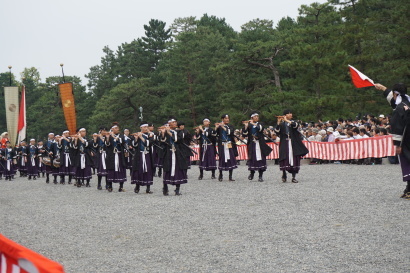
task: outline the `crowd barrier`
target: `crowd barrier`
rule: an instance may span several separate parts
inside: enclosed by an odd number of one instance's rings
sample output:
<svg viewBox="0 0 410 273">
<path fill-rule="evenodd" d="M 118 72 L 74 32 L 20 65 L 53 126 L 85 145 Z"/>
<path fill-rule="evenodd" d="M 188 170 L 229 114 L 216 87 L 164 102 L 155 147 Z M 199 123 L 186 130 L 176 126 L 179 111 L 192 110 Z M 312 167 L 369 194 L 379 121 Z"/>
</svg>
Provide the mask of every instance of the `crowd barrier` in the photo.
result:
<svg viewBox="0 0 410 273">
<path fill-rule="evenodd" d="M 64 269 L 62 265 L 47 258 L 35 252 L 20 245 L 0 234 L 0 273 L 64 273 Z"/>
<path fill-rule="evenodd" d="M 388 156 L 396 156 L 391 134 L 386 136 L 381 136 L 359 139 L 334 142 L 329 142 L 303 141 L 303 142 L 310 152 L 303 158 L 313 158 L 325 160 L 345 160 L 369 158 L 380 158 Z M 245 145 L 238 145 L 238 155 L 237 160 L 248 160 L 247 146 Z M 279 158 L 279 146 L 273 143 L 267 143 L 273 150 L 267 158 L 271 160 Z M 198 154 L 191 157 L 191 161 L 195 161 L 199 160 L 199 146 L 192 147 Z"/>
</svg>

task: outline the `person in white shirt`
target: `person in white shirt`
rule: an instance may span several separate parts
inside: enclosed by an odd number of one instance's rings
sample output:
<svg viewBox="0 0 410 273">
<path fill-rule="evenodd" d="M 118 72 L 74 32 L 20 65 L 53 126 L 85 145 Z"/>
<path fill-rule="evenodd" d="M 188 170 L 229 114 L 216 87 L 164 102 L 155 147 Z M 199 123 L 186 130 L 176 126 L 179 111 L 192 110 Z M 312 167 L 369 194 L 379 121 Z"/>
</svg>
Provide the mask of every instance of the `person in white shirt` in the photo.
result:
<svg viewBox="0 0 410 273">
<path fill-rule="evenodd" d="M 333 133 L 334 133 L 334 131 L 333 127 L 329 127 L 328 129 L 327 127 L 327 133 L 328 137 L 327 141 L 330 142 L 335 142 L 336 137 L 335 136 Z"/>
</svg>

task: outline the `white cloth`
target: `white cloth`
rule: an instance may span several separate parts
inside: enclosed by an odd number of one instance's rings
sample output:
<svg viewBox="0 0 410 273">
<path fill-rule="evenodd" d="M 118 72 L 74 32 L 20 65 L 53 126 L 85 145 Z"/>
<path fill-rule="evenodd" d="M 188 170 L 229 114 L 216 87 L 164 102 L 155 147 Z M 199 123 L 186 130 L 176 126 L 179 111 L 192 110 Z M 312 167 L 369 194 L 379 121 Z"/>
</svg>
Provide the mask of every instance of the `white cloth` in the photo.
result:
<svg viewBox="0 0 410 273">
<path fill-rule="evenodd" d="M 140 151 L 142 157 L 143 167 L 143 173 L 146 173 L 147 171 L 147 166 L 145 153 L 144 151 Z"/>
<path fill-rule="evenodd" d="M 399 92 L 395 91 L 394 92 L 396 95 L 397 93 L 396 101 L 395 99 L 395 104 L 398 105 L 402 102 L 402 97 Z M 410 101 L 410 97 L 406 94 L 405 96 L 406 96 L 409 101 Z"/>
<path fill-rule="evenodd" d="M 85 154 L 81 154 L 81 159 L 80 157 L 81 163 L 81 169 L 85 169 L 85 162 L 86 158 L 85 160 Z"/>
<path fill-rule="evenodd" d="M 115 162 L 114 160 L 115 167 L 115 171 L 118 172 L 120 168 L 119 163 L 119 157 L 118 153 L 115 153 Z"/>
<path fill-rule="evenodd" d="M 288 142 L 288 148 L 289 152 L 288 156 L 289 158 L 289 162 L 290 166 L 294 166 L 293 157 L 293 151 L 291 139 L 289 139 Z"/>
<path fill-rule="evenodd" d="M 65 167 L 68 168 L 69 166 L 70 163 L 71 165 L 71 161 L 68 153 L 63 154 L 65 155 Z"/>
<path fill-rule="evenodd" d="M 171 170 L 171 177 L 174 177 L 175 175 L 176 161 L 176 157 L 175 152 L 176 151 L 172 150 L 171 159 L 172 159 Z"/>
<path fill-rule="evenodd" d="M 227 160 L 230 160 L 230 155 L 228 146 L 227 144 L 229 143 L 224 143 L 223 147 L 224 145 L 224 147 L 225 163 L 229 161 Z"/>
<path fill-rule="evenodd" d="M 255 141 L 256 147 L 255 145 L 256 149 L 256 159 L 257 161 L 261 161 L 262 159 L 261 151 L 260 146 L 259 140 L 257 140 Z"/>
</svg>

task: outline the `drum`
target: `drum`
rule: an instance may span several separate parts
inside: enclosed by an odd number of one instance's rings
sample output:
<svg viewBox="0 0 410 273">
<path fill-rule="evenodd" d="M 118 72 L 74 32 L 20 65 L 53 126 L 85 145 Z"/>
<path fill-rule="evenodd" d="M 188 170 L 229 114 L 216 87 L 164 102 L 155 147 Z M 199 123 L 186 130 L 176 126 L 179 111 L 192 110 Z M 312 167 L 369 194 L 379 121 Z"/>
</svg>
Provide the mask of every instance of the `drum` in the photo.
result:
<svg viewBox="0 0 410 273">
<path fill-rule="evenodd" d="M 51 166 L 51 162 L 50 157 L 46 156 L 48 157 L 42 157 L 42 159 L 41 159 L 43 164 L 47 166 Z"/>
<path fill-rule="evenodd" d="M 57 157 L 53 160 L 53 165 L 55 168 L 59 168 L 60 166 L 60 157 L 59 156 Z"/>
</svg>

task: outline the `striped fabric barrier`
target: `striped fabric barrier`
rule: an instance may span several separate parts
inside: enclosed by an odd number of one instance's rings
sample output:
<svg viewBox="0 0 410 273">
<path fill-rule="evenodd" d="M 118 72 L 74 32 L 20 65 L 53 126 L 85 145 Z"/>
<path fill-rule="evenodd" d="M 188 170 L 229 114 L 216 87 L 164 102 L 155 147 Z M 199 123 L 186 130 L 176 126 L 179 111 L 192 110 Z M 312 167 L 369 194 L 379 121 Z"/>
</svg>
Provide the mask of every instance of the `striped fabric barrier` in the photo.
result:
<svg viewBox="0 0 410 273">
<path fill-rule="evenodd" d="M 51 260 L 35 252 L 20 245 L 0 234 L 0 273 L 64 273 L 63 266 L 58 263 Z"/>
<path fill-rule="evenodd" d="M 313 158 L 325 160 L 344 160 L 370 158 L 380 158 L 388 156 L 395 156 L 395 149 L 392 140 L 392 135 L 353 140 L 349 140 L 336 142 L 320 142 L 310 141 L 312 142 L 303 141 L 303 142 L 310 152 L 303 158 Z M 279 146 L 272 143 L 267 143 L 273 150 L 267 158 L 271 160 L 279 158 Z M 238 160 L 247 160 L 248 158 L 246 145 L 238 145 Z M 199 155 L 195 155 L 190 158 L 193 161 L 199 160 Z M 192 148 L 199 153 L 199 145 Z"/>
</svg>

